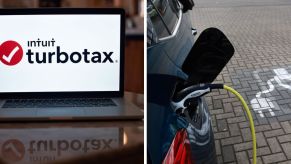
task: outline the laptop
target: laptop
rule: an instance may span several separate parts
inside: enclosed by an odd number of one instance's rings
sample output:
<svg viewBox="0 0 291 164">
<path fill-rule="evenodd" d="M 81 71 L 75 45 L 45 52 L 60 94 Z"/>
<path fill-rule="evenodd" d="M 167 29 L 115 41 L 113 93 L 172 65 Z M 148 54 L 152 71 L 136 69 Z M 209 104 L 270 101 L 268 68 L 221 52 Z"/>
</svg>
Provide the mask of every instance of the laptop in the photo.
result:
<svg viewBox="0 0 291 164">
<path fill-rule="evenodd" d="M 0 29 L 0 121 L 51 120 L 88 120 L 133 119 L 143 119 L 143 114 L 138 107 L 124 100 L 124 51 L 125 29 L 125 17 L 124 10 L 120 9 L 71 9 L 60 8 L 58 9 L 0 9 L 0 20 L 3 24 Z"/>
</svg>

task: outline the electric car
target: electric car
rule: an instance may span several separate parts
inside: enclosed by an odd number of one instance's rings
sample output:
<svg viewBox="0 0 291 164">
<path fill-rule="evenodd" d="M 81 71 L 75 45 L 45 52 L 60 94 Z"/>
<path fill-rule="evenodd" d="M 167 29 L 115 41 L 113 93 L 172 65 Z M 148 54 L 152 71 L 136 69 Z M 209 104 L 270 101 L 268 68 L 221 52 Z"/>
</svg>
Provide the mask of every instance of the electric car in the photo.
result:
<svg viewBox="0 0 291 164">
<path fill-rule="evenodd" d="M 216 77 L 226 64 L 233 54 L 234 50 L 231 44 L 222 32 L 214 28 L 207 29 L 200 34 L 199 38 L 195 37 L 196 31 L 192 26 L 190 14 L 192 8 L 194 4 L 192 0 L 147 0 L 147 60 L 148 64 L 147 69 L 148 73 L 147 78 L 148 107 L 147 114 L 147 145 L 148 163 L 217 163 L 214 140 L 210 116 L 206 102 L 202 96 L 184 102 L 185 108 L 182 109 L 173 107 L 173 102 L 183 99 L 189 92 L 189 88 L 204 83 L 212 83 Z"/>
</svg>

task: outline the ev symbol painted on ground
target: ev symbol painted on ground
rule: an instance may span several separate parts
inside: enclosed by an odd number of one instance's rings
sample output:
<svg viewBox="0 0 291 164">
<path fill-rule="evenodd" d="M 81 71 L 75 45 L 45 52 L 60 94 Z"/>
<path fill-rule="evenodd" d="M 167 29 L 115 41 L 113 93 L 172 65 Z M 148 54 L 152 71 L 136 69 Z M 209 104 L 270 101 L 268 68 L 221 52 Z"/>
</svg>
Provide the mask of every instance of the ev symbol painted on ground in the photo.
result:
<svg viewBox="0 0 291 164">
<path fill-rule="evenodd" d="M 275 116 L 275 112 L 273 111 L 280 110 L 279 106 L 273 98 L 271 101 L 272 93 L 273 91 L 278 88 L 287 90 L 291 91 L 291 85 L 288 84 L 288 82 L 291 82 L 291 73 L 290 73 L 284 68 L 277 68 L 279 69 L 275 69 L 271 70 L 275 73 L 275 76 L 267 81 L 267 87 L 263 87 L 263 90 L 257 93 L 255 97 L 250 102 L 252 107 L 254 111 L 258 113 L 261 118 L 265 117 L 266 112 L 269 112 L 271 116 Z M 260 72 L 258 71 L 254 71 L 254 75 L 256 79 L 260 82 L 262 82 L 258 74 Z"/>
<path fill-rule="evenodd" d="M 4 158 L 5 159 L 11 162 L 16 162 L 22 160 L 25 154 L 25 148 L 22 142 L 16 139 L 11 139 L 4 142 L 1 149 L 2 155 Z"/>
</svg>

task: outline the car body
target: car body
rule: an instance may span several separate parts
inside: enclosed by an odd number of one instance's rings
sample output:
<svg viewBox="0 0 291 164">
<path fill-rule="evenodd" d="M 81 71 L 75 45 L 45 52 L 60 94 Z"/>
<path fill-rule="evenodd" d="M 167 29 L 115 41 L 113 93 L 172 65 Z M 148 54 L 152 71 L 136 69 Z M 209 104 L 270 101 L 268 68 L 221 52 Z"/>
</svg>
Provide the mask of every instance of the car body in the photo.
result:
<svg viewBox="0 0 291 164">
<path fill-rule="evenodd" d="M 160 8 L 152 6 L 149 0 L 147 5 L 148 17 L 147 22 L 148 26 L 147 33 L 147 42 L 148 48 L 147 47 L 148 56 L 147 54 L 148 63 L 150 67 L 148 67 L 148 74 L 164 74 L 171 75 L 183 78 L 187 78 L 187 76 L 181 69 L 183 63 L 194 43 L 194 38 L 192 34 L 192 28 L 191 21 L 189 13 L 182 13 L 181 4 L 179 4 L 177 0 L 155 0 L 152 4 L 163 1 L 168 3 L 160 3 L 166 6 L 160 9 L 165 13 L 161 13 L 164 19 L 165 25 L 155 10 Z M 169 29 L 170 33 L 168 33 L 167 28 Z M 169 26 L 164 26 L 167 25 L 169 24 Z M 163 67 L 160 66 L 163 65 Z"/>
<path fill-rule="evenodd" d="M 148 163 L 162 163 L 167 155 L 174 139 L 178 131 L 182 129 L 186 129 L 188 138 L 191 146 L 191 159 L 193 163 L 216 163 L 216 157 L 214 140 L 210 116 L 207 105 L 203 97 L 199 99 L 196 111 L 193 117 L 197 117 L 198 121 L 194 125 L 189 123 L 186 119 L 176 114 L 172 109 L 170 104 L 173 93 L 178 82 L 183 82 L 190 76 L 184 72 L 182 68 L 183 64 L 195 42 L 195 36 L 193 36 L 193 31 L 190 14 L 190 11 L 184 12 L 182 4 L 177 0 L 147 0 L 147 26 L 147 63 L 148 78 L 147 91 L 148 95 L 147 126 L 147 139 Z"/>
</svg>

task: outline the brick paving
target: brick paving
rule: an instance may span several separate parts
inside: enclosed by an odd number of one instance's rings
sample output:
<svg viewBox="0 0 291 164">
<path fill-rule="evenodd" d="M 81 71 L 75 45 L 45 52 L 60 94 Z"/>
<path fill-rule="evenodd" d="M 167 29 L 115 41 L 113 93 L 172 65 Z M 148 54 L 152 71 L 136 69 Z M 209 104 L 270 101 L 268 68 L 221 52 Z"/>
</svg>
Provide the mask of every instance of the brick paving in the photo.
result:
<svg viewBox="0 0 291 164">
<path fill-rule="evenodd" d="M 291 69 L 291 2 L 283 0 L 209 0 L 195 0 L 196 6 L 191 13 L 193 27 L 198 28 L 198 36 L 203 29 L 210 27 L 216 27 L 222 30 L 234 45 L 236 52 L 231 60 L 215 81 L 217 83 L 223 83 L 234 87 L 247 101 L 251 109 L 256 127 L 257 142 L 258 150 L 258 163 L 291 163 L 291 87 Z M 252 147 L 250 130 L 247 117 L 239 101 L 232 95 L 224 91 L 216 91 L 206 96 L 212 118 L 212 122 L 215 135 L 216 152 L 218 156 L 219 163 L 251 163 L 252 153 Z"/>
</svg>

